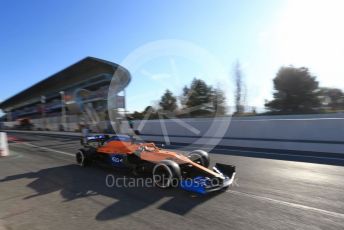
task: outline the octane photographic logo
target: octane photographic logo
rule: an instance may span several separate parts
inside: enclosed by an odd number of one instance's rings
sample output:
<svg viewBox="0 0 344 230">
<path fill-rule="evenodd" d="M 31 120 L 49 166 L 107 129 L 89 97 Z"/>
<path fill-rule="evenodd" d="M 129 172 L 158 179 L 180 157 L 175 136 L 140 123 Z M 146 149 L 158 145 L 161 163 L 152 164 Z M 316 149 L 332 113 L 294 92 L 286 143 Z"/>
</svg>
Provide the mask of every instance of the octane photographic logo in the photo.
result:
<svg viewBox="0 0 344 230">
<path fill-rule="evenodd" d="M 177 178 L 171 178 L 164 176 L 155 175 L 152 177 L 147 177 L 145 178 L 141 177 L 137 178 L 133 177 L 118 177 L 113 174 L 107 174 L 105 181 L 105 185 L 109 188 L 139 188 L 137 187 L 146 188 L 150 188 L 154 187 L 167 188 L 167 187 L 178 188 L 180 187 L 180 180 Z M 183 180 L 184 186 L 189 187 L 204 187 L 208 186 L 212 188 L 218 186 L 222 183 L 219 178 L 212 178 L 211 180 L 201 179 L 196 180 L 191 178 L 187 178 Z M 232 186 L 238 186 L 238 184 L 233 183 Z"/>
<path fill-rule="evenodd" d="M 142 85 L 146 90 L 137 89 L 134 95 L 126 95 L 126 101 L 140 101 L 141 104 L 152 105 L 152 101 L 146 101 L 145 98 L 154 98 L 159 99 L 164 92 L 160 90 L 170 89 L 178 94 L 188 82 L 183 81 L 186 74 L 196 74 L 191 77 L 196 77 L 202 79 L 228 91 L 230 87 L 230 78 L 226 72 L 224 66 L 207 50 L 187 41 L 181 40 L 160 40 L 148 43 L 136 49 L 127 56 L 120 65 L 128 70 L 134 81 L 141 82 L 145 79 L 155 82 L 151 86 Z M 230 115 L 220 117 L 220 111 L 213 108 L 219 108 L 213 104 L 217 102 L 217 96 L 213 101 L 172 111 L 167 111 L 159 108 L 158 103 L 153 102 L 153 106 L 145 112 L 143 120 L 134 120 L 134 128 L 141 134 L 134 137 L 142 141 L 147 140 L 163 142 L 168 145 L 172 143 L 183 142 L 183 147 L 175 146 L 181 150 L 197 148 L 209 151 L 220 142 L 227 131 L 229 127 L 231 119 Z M 109 87 L 108 100 L 108 106 L 109 116 L 113 129 L 119 134 L 129 134 L 134 132 L 129 128 L 123 128 L 128 126 L 128 118 L 124 115 L 119 113 L 117 107 L 117 96 L 119 92 L 123 91 L 131 80 L 124 76 L 125 69 L 119 68 L 115 72 Z M 198 111 L 210 109 L 212 115 L 205 118 L 182 118 Z M 190 97 L 195 95 L 191 87 L 182 99 L 187 101 Z M 186 73 L 189 69 L 197 70 L 196 72 Z"/>
</svg>

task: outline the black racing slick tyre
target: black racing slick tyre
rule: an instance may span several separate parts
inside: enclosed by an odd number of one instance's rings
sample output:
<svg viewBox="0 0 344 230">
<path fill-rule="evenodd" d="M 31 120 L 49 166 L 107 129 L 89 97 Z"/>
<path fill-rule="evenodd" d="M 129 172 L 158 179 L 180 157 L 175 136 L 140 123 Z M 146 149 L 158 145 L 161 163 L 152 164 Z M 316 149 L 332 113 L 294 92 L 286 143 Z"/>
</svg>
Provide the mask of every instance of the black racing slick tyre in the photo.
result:
<svg viewBox="0 0 344 230">
<path fill-rule="evenodd" d="M 181 171 L 179 166 L 176 162 L 169 160 L 165 160 L 156 164 L 153 169 L 153 178 L 154 184 L 158 187 L 163 188 L 167 188 L 177 186 L 179 182 L 179 180 L 181 176 Z"/>
<path fill-rule="evenodd" d="M 76 154 L 75 157 L 76 155 L 76 163 L 81 166 L 84 167 L 90 166 L 91 162 L 89 155 L 84 151 L 83 150 L 79 150 Z"/>
<path fill-rule="evenodd" d="M 200 150 L 194 150 L 187 155 L 190 160 L 203 166 L 207 168 L 208 166 L 209 168 L 210 160 L 209 155 L 206 151 Z"/>
</svg>

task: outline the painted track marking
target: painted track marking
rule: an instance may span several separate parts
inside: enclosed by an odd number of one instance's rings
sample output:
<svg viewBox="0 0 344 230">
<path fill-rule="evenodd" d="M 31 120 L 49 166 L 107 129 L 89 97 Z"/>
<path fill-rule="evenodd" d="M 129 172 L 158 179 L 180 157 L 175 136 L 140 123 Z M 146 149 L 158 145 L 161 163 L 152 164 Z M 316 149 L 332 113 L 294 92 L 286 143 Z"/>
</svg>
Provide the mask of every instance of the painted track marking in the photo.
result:
<svg viewBox="0 0 344 230">
<path fill-rule="evenodd" d="M 295 203 L 284 201 L 279 200 L 262 196 L 252 194 L 238 191 L 231 190 L 227 190 L 227 193 L 229 193 L 247 197 L 259 200 L 286 206 L 301 209 L 311 211 L 319 213 L 338 218 L 343 218 L 344 220 L 344 215 L 343 213 L 339 213 L 326 210 L 305 205 Z"/>
<path fill-rule="evenodd" d="M 21 142 L 20 144 L 22 144 L 32 147 L 38 148 L 44 150 L 53 152 L 58 153 L 69 156 L 74 157 L 74 154 L 62 151 L 49 148 L 40 146 L 25 142 Z"/>
</svg>

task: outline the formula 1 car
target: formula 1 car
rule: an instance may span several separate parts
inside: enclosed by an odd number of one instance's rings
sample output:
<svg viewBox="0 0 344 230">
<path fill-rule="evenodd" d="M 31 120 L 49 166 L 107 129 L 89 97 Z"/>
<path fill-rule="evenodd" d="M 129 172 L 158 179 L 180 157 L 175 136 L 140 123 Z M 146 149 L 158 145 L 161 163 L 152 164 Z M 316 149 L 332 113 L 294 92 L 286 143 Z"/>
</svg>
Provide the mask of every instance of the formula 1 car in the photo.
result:
<svg viewBox="0 0 344 230">
<path fill-rule="evenodd" d="M 86 138 L 82 143 L 83 147 L 76 155 L 76 162 L 83 167 L 88 166 L 95 162 L 101 163 L 119 169 L 128 169 L 136 175 L 142 173 L 148 173 L 153 176 L 153 181 L 156 186 L 162 188 L 177 186 L 185 190 L 202 194 L 225 189 L 229 187 L 233 182 L 235 175 L 235 166 L 216 163 L 212 170 L 208 168 L 210 161 L 208 153 L 201 150 L 195 150 L 186 155 L 172 151 L 159 148 L 153 143 L 142 143 L 135 141 L 132 137 L 116 135 L 112 137 L 105 135 L 98 135 Z"/>
</svg>

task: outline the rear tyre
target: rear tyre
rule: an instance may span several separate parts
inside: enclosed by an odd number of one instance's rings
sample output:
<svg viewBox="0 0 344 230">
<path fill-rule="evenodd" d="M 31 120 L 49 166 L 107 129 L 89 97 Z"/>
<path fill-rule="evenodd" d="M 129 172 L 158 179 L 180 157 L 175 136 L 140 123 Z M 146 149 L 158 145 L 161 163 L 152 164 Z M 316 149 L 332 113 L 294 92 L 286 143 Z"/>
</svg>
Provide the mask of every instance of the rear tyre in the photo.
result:
<svg viewBox="0 0 344 230">
<path fill-rule="evenodd" d="M 78 153 L 76 153 L 76 163 L 81 166 L 84 167 L 86 167 L 90 165 L 91 163 L 91 161 L 88 155 L 85 151 L 81 150 L 80 149 Z"/>
<path fill-rule="evenodd" d="M 190 160 L 207 168 L 208 166 L 209 168 L 210 160 L 209 155 L 206 151 L 200 150 L 194 150 L 187 155 Z"/>
<path fill-rule="evenodd" d="M 181 177 L 181 171 L 179 166 L 176 162 L 168 160 L 164 160 L 155 165 L 153 169 L 153 178 L 154 184 L 158 187 L 163 188 L 167 188 L 178 185 L 180 177 Z"/>
</svg>

